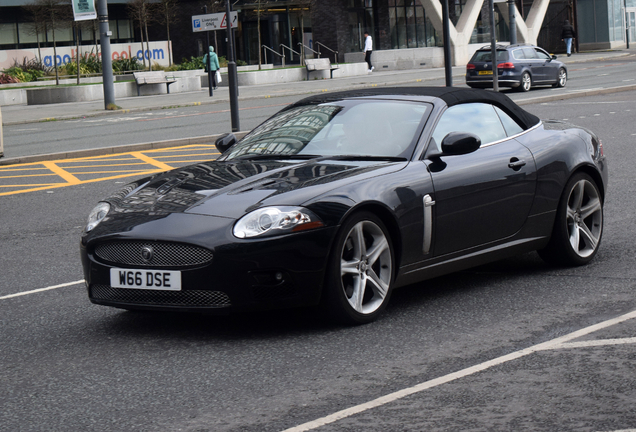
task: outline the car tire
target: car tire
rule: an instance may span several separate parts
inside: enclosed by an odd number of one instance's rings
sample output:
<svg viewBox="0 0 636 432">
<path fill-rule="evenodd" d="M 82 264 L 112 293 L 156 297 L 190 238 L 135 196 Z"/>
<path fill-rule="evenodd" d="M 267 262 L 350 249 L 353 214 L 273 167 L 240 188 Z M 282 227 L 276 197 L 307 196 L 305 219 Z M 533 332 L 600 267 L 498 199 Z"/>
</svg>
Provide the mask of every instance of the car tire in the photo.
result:
<svg viewBox="0 0 636 432">
<path fill-rule="evenodd" d="M 520 91 L 523 92 L 527 92 L 531 89 L 532 85 L 532 80 L 530 75 L 528 72 L 524 72 L 521 77 L 520 85 L 516 88 Z"/>
<path fill-rule="evenodd" d="M 364 324 L 375 320 L 385 308 L 390 298 L 393 283 L 394 259 L 394 251 L 390 235 L 380 218 L 369 212 L 359 212 L 348 218 L 342 226 L 335 240 L 329 260 L 324 289 L 322 306 L 330 319 L 341 323 L 351 325 Z"/>
<path fill-rule="evenodd" d="M 572 266 L 578 266 L 586 264 L 592 260 L 597 253 L 601 240 L 603 228 L 603 201 L 597 184 L 590 176 L 584 173 L 577 173 L 568 181 L 560 199 L 557 210 L 556 217 L 550 241 L 546 248 L 538 251 L 543 260 L 553 265 Z"/>
<path fill-rule="evenodd" d="M 565 86 L 567 82 L 567 72 L 564 68 L 560 68 L 558 73 L 558 77 L 556 83 L 552 85 L 555 88 L 560 88 L 565 87 Z"/>
</svg>

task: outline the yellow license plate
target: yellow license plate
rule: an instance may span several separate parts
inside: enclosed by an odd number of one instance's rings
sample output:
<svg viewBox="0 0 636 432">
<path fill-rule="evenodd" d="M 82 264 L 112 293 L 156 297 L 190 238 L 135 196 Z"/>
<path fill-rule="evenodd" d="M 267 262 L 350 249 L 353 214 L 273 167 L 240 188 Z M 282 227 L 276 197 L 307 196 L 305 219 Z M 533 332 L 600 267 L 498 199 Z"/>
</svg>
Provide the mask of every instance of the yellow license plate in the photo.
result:
<svg viewBox="0 0 636 432">
<path fill-rule="evenodd" d="M 478 74 L 481 75 L 491 75 L 494 73 L 490 70 L 485 70 L 487 71 L 479 71 Z"/>
</svg>

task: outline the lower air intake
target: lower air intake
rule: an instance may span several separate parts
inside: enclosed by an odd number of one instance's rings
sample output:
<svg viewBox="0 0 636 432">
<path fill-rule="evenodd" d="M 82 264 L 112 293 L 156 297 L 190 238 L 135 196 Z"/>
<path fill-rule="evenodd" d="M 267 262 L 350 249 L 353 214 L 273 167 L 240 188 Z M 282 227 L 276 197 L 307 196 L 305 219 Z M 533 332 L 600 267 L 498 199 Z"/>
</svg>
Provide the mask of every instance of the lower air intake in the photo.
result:
<svg viewBox="0 0 636 432">
<path fill-rule="evenodd" d="M 164 291 L 114 288 L 107 285 L 91 285 L 90 290 L 90 297 L 96 300 L 101 300 L 131 304 L 163 306 L 215 307 L 221 308 L 231 306 L 230 298 L 224 292 L 216 291 L 193 290 L 181 291 Z"/>
</svg>

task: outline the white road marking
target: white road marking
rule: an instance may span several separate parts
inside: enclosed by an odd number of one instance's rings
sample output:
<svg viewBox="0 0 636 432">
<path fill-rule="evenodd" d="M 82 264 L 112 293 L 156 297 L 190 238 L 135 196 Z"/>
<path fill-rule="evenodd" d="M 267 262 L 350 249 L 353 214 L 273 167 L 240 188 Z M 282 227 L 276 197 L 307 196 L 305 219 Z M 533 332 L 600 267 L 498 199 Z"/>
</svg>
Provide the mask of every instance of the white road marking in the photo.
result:
<svg viewBox="0 0 636 432">
<path fill-rule="evenodd" d="M 28 295 L 36 293 L 55 289 L 70 286 L 84 283 L 84 280 L 78 280 L 80 281 L 71 282 L 57 285 L 38 289 L 8 295 L 4 296 L 0 296 L 0 300 L 2 300 L 21 296 Z"/>
<path fill-rule="evenodd" d="M 462 378 L 537 352 L 561 348 L 565 344 L 570 341 L 628 320 L 636 318 L 636 310 L 618 317 L 593 325 L 554 339 L 493 359 L 471 367 L 406 388 L 365 403 L 342 410 L 321 418 L 287 429 L 282 432 L 300 432 L 312 430 L 320 427 L 354 415 L 395 401 L 410 395 Z"/>
<path fill-rule="evenodd" d="M 623 429 L 623 430 L 607 431 L 608 432 L 636 432 L 636 429 Z"/>
<path fill-rule="evenodd" d="M 562 344 L 556 349 L 582 348 L 587 347 L 592 347 L 613 345 L 632 344 L 636 343 L 636 337 L 630 337 L 632 338 L 609 339 L 599 340 L 595 340 L 576 342 L 571 342 Z"/>
</svg>

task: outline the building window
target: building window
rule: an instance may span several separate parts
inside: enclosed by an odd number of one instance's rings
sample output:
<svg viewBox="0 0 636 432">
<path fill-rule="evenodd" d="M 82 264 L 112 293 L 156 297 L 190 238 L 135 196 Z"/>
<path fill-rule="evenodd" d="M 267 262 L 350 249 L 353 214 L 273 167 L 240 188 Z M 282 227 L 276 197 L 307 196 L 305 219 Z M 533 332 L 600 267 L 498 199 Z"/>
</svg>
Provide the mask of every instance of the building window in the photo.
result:
<svg viewBox="0 0 636 432">
<path fill-rule="evenodd" d="M 15 48 L 15 44 L 16 46 L 18 42 L 17 23 L 0 23 L 0 45 L 6 46 L 9 48 Z"/>
<path fill-rule="evenodd" d="M 439 38 L 434 28 L 426 16 L 424 9 L 419 1 L 413 0 L 388 0 L 389 23 L 391 38 L 391 48 L 394 49 L 439 46 Z"/>
</svg>

